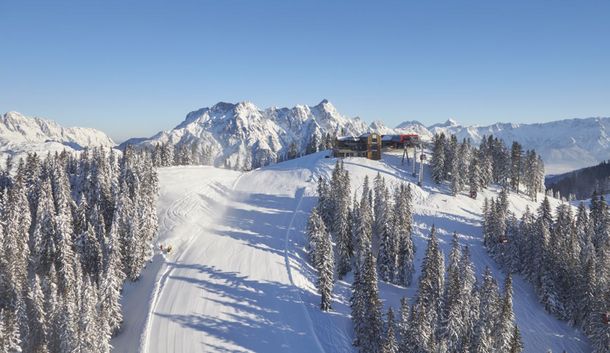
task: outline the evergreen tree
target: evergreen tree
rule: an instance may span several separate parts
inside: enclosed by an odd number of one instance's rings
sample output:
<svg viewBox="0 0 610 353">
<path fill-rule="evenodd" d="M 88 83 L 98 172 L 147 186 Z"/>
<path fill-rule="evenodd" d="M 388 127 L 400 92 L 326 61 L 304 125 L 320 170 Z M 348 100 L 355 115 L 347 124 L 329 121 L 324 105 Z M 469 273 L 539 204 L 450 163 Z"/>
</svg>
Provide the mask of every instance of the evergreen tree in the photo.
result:
<svg viewBox="0 0 610 353">
<path fill-rule="evenodd" d="M 391 308 L 389 308 L 387 314 L 387 319 L 385 333 L 384 338 L 380 352 L 383 353 L 398 353 L 398 346 L 396 340 L 395 329 L 394 316 L 393 312 Z"/>
<path fill-rule="evenodd" d="M 475 329 L 475 333 L 473 351 L 480 353 L 488 353 L 495 352 L 495 337 L 494 330 L 497 325 L 497 318 L 500 311 L 499 306 L 498 287 L 496 282 L 491 273 L 490 269 L 486 268 L 483 277 L 483 282 L 480 291 L 480 297 L 479 320 Z"/>
<path fill-rule="evenodd" d="M 442 182 L 445 178 L 445 168 L 446 158 L 445 154 L 446 146 L 446 141 L 445 136 L 442 132 L 440 135 L 434 135 L 434 144 L 432 158 L 432 175 L 433 179 L 437 184 Z"/>
<path fill-rule="evenodd" d="M 321 295 L 321 310 L 328 311 L 331 309 L 334 267 L 334 258 L 331 239 L 329 234 L 325 232 L 324 225 L 320 222 L 322 228 L 318 245 L 316 258 L 318 263 L 317 267 L 318 273 L 318 290 Z"/>
<path fill-rule="evenodd" d="M 512 339 L 507 352 L 510 353 L 520 353 L 522 352 L 524 347 L 522 341 L 520 332 L 519 328 L 515 324 L 514 329 L 512 336 Z"/>
<path fill-rule="evenodd" d="M 396 269 L 397 253 L 397 243 L 393 233 L 390 229 L 390 225 L 391 221 L 389 211 L 389 193 L 384 180 L 378 173 L 374 181 L 375 196 L 374 199 L 374 211 L 373 238 L 379 243 L 379 248 L 377 260 L 379 268 L 379 275 L 380 279 L 387 282 L 393 280 Z"/>
<path fill-rule="evenodd" d="M 413 343 L 415 347 L 414 351 L 421 351 L 432 352 L 436 350 L 438 339 L 438 322 L 441 314 L 442 306 L 442 300 L 444 285 L 444 257 L 438 243 L 435 233 L 435 228 L 433 224 L 425 255 L 422 264 L 422 269 L 419 281 L 416 302 L 414 305 L 413 330 Z"/>
<path fill-rule="evenodd" d="M 369 198 L 369 186 L 368 177 L 365 177 L 363 186 L 363 190 L 361 202 L 359 204 L 358 216 L 356 219 L 356 223 L 354 231 L 355 235 L 354 239 L 355 247 L 354 251 L 355 259 L 355 267 L 359 269 L 364 262 L 367 253 L 371 252 L 372 226 L 372 217 L 373 219 Z"/>
<path fill-rule="evenodd" d="M 522 146 L 518 142 L 514 141 L 511 148 L 511 155 L 510 162 L 511 160 L 510 173 L 510 187 L 518 193 L 519 191 L 519 187 L 521 179 L 522 169 L 522 157 L 523 151 Z"/>
<path fill-rule="evenodd" d="M 320 261 L 319 256 L 321 252 L 321 246 L 323 239 L 327 233 L 324 223 L 317 210 L 317 208 L 313 208 L 311 213 L 309 219 L 307 230 L 308 237 L 309 241 L 308 247 L 308 251 L 311 263 L 315 268 L 319 268 Z"/>
<path fill-rule="evenodd" d="M 350 182 L 348 172 L 344 169 L 343 162 L 337 161 L 332 177 L 330 187 L 331 203 L 331 225 L 330 230 L 337 245 L 337 259 L 338 257 L 337 269 L 339 278 L 342 278 L 350 269 L 350 260 L 352 256 L 353 250 L 351 235 L 349 232 L 349 225 L 348 221 L 349 209 Z"/>
<path fill-rule="evenodd" d="M 463 314 L 464 301 L 468 298 L 462 296 L 461 260 L 462 255 L 459 243 L 457 238 L 457 234 L 454 234 L 452 248 L 449 257 L 449 263 L 443 296 L 440 326 L 440 338 L 444 340 L 446 352 L 461 352 L 462 341 L 466 334 L 466 329 Z"/>
<path fill-rule="evenodd" d="M 393 218 L 393 224 L 391 230 L 394 235 L 392 236 L 398 243 L 396 272 L 395 279 L 396 284 L 407 286 L 411 284 L 414 271 L 414 259 L 415 249 L 412 238 L 412 216 L 411 193 L 411 189 L 409 185 L 401 184 L 394 193 L 395 197 L 394 207 L 397 212 Z"/>
<path fill-rule="evenodd" d="M 514 339 L 515 327 L 515 321 L 512 302 L 512 279 L 510 273 L 506 278 L 504 285 L 504 293 L 501 299 L 499 310 L 499 315 L 497 325 L 497 327 L 494 332 L 495 336 L 495 352 L 509 352 Z"/>
<path fill-rule="evenodd" d="M 482 184 L 481 177 L 481 171 L 479 165 L 478 158 L 474 157 L 471 161 L 468 172 L 468 184 L 470 197 L 474 198 L 476 199 L 479 189 Z"/>
<path fill-rule="evenodd" d="M 28 338 L 24 347 L 25 351 L 30 352 L 39 353 L 48 352 L 47 339 L 48 321 L 44 309 L 44 295 L 38 275 L 34 275 L 30 278 L 27 296 L 26 298 L 27 312 L 29 332 Z"/>
</svg>

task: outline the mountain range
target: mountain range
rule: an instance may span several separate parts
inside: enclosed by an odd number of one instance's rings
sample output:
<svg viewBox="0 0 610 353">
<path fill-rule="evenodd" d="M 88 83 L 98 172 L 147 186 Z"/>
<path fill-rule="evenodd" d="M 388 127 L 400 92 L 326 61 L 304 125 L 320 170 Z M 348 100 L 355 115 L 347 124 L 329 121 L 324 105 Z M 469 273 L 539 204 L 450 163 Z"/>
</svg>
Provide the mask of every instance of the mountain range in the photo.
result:
<svg viewBox="0 0 610 353">
<path fill-rule="evenodd" d="M 85 147 L 97 146 L 112 147 L 116 145 L 114 141 L 103 132 L 92 128 L 72 127 L 64 127 L 53 121 L 37 117 L 27 117 L 17 112 L 8 112 L 0 116 L 0 154 L 4 157 L 11 155 L 18 158 L 30 152 L 36 152 L 43 155 L 49 152 L 61 152 L 62 150 L 77 151 Z"/>
<path fill-rule="evenodd" d="M 276 107 L 261 109 L 250 102 L 229 103 L 221 102 L 210 107 L 198 109 L 187 114 L 184 120 L 172 129 L 160 132 L 149 138 L 133 138 L 122 144 L 133 144 L 140 147 L 148 147 L 163 143 L 179 146 L 186 145 L 195 149 L 198 155 L 212 164 L 219 165 L 227 162 L 234 166 L 247 167 L 269 164 L 285 158 L 292 147 L 299 154 L 304 153 L 313 144 L 320 144 L 326 135 L 358 135 L 365 132 L 375 131 L 383 134 L 404 133 L 418 133 L 424 141 L 429 141 L 435 133 L 456 134 L 459 139 L 468 138 L 478 144 L 483 136 L 492 134 L 510 143 L 517 140 L 527 149 L 534 149 L 544 158 L 547 174 L 555 174 L 593 165 L 607 159 L 610 154 L 610 118 L 595 117 L 583 119 L 571 119 L 531 124 L 499 123 L 486 126 L 464 126 L 450 119 L 443 123 L 427 126 L 417 121 L 406 121 L 392 128 L 379 121 L 368 124 L 358 118 L 350 118 L 343 115 L 326 99 L 314 106 L 300 105 L 290 108 L 280 108 Z M 87 128 L 65 128 L 52 121 L 39 118 L 29 118 L 15 112 L 3 114 L 0 124 L 0 153 L 19 155 L 31 151 L 42 152 L 66 149 L 78 150 L 86 146 L 115 146 L 114 142 L 101 131 Z"/>
</svg>

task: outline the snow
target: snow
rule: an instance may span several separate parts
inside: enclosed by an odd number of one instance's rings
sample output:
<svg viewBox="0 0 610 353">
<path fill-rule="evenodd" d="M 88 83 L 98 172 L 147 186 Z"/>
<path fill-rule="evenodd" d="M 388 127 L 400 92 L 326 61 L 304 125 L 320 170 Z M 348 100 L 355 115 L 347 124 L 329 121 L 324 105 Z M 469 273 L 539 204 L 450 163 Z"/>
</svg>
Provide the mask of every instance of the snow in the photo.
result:
<svg viewBox="0 0 610 353">
<path fill-rule="evenodd" d="M 244 173 L 209 167 L 173 167 L 160 170 L 161 191 L 158 208 L 160 227 L 159 242 L 175 247 L 171 254 L 164 256 L 157 254 L 139 281 L 125 287 L 123 302 L 125 313 L 124 331 L 112 341 L 116 352 L 320 352 L 354 352 L 348 303 L 350 277 L 336 283 L 332 312 L 324 313 L 319 310 L 319 298 L 314 287 L 315 277 L 304 252 L 306 223 L 309 212 L 316 202 L 315 192 L 318 175 L 329 176 L 336 159 L 324 158 L 324 152 Z M 409 167 L 400 165 L 400 155 L 386 154 L 381 162 L 352 157 L 345 160 L 345 168 L 349 171 L 354 192 L 358 192 L 365 175 L 372 179 L 379 171 L 391 185 L 403 181 L 413 183 L 416 265 L 418 271 L 432 223 L 436 226 L 443 251 L 448 254 L 453 231 L 457 232 L 462 243 L 470 246 L 473 260 L 480 276 L 485 266 L 490 266 L 497 279 L 502 283 L 503 275 L 483 248 L 480 223 L 483 197 L 495 196 L 497 190 L 485 190 L 476 201 L 464 195 L 451 196 L 447 187 L 432 184 L 426 172 L 423 188 L 416 186 Z M 522 331 L 526 352 L 559 351 L 590 352 L 589 343 L 579 331 L 547 314 L 539 304 L 531 286 L 519 276 L 514 277 L 514 308 L 517 321 Z M 400 297 L 414 298 L 415 289 L 380 283 L 383 304 L 398 309 Z M 509 200 L 511 209 L 519 215 L 528 206 L 535 209 L 536 203 L 511 193 Z M 553 208 L 560 202 L 552 199 Z"/>
<path fill-rule="evenodd" d="M 433 134 L 442 132 L 457 135 L 458 139 L 469 138 L 477 144 L 484 135 L 493 135 L 503 140 L 509 145 L 514 141 L 521 143 L 525 149 L 535 149 L 537 153 L 541 155 L 545 163 L 546 173 L 555 174 L 590 166 L 607 159 L 610 146 L 610 137 L 608 133 L 610 129 L 610 118 L 595 117 L 583 119 L 568 119 L 542 123 L 527 124 L 499 123 L 487 126 L 462 126 L 452 121 L 431 126 L 427 129 Z"/>
<path fill-rule="evenodd" d="M 112 147 L 116 145 L 107 135 L 100 131 L 92 128 L 70 127 L 63 127 L 53 121 L 35 117 L 28 117 L 16 112 L 9 112 L 0 116 L 0 154 L 4 158 L 8 155 L 12 155 L 18 158 L 27 155 L 25 154 L 35 152 L 44 157 L 49 152 L 60 152 L 64 150 L 72 151 L 76 151 L 86 147 Z"/>
<path fill-rule="evenodd" d="M 292 143 L 297 144 L 298 150 L 304 153 L 314 134 L 320 143 L 327 132 L 334 136 L 339 134 L 358 135 L 367 130 L 367 124 L 356 118 L 352 119 L 342 116 L 330 102 L 324 100 L 314 106 L 298 105 L 292 108 L 274 108 L 260 109 L 251 102 L 242 102 L 235 104 L 221 102 L 209 108 L 203 108 L 189 113 L 184 121 L 171 130 L 161 132 L 149 139 L 140 142 L 144 147 L 162 143 L 169 143 L 173 145 L 194 144 L 208 148 L 215 165 L 221 165 L 228 159 L 234 166 L 238 160 L 243 164 L 248 159 L 259 161 L 261 165 L 280 159 L 286 153 Z"/>
</svg>

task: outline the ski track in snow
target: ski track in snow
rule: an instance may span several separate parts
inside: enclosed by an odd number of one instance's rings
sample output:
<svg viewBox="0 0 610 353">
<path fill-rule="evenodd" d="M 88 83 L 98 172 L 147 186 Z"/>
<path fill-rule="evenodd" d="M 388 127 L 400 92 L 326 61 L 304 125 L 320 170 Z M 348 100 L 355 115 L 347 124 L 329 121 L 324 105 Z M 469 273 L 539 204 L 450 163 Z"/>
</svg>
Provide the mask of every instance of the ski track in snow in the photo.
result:
<svg viewBox="0 0 610 353">
<path fill-rule="evenodd" d="M 356 352 L 351 345 L 352 331 L 349 315 L 350 277 L 336 282 L 332 312 L 324 313 L 319 310 L 319 296 L 315 289 L 315 273 L 307 262 L 305 229 L 309 212 L 316 202 L 315 191 L 318 176 L 329 176 L 335 160 L 323 158 L 324 152 L 245 173 L 241 173 L 208 167 L 183 167 L 165 168 L 160 171 L 161 191 L 158 210 L 160 226 L 159 242 L 170 244 L 176 249 L 169 255 L 156 254 L 138 282 L 127 284 L 123 294 L 125 321 L 122 334 L 112 340 L 116 352 L 340 352 Z M 442 250 L 448 255 L 452 233 L 457 231 L 461 244 L 468 244 L 479 276 L 488 265 L 501 285 L 504 277 L 481 243 L 480 214 L 483 197 L 496 196 L 494 191 L 483 191 L 477 201 L 464 195 L 450 196 L 446 185 L 434 185 L 426 173 L 423 187 L 416 187 L 410 165 L 401 166 L 399 155 L 384 155 L 384 162 L 353 158 L 345 159 L 345 167 L 350 173 L 352 190 L 358 192 L 366 174 L 371 180 L 379 171 L 391 186 L 403 181 L 412 182 L 414 206 L 414 240 L 416 247 L 416 277 L 409 289 L 380 282 L 380 291 L 386 310 L 389 305 L 397 311 L 401 297 L 413 298 L 421 261 L 431 225 L 436 225 Z M 545 313 L 530 285 L 519 276 L 514 276 L 514 310 L 525 344 L 525 352 L 561 351 L 565 349 L 571 353 L 590 352 L 589 343 L 579 331 Z M 513 211 L 519 213 L 536 204 L 512 194 L 509 200 Z"/>
</svg>

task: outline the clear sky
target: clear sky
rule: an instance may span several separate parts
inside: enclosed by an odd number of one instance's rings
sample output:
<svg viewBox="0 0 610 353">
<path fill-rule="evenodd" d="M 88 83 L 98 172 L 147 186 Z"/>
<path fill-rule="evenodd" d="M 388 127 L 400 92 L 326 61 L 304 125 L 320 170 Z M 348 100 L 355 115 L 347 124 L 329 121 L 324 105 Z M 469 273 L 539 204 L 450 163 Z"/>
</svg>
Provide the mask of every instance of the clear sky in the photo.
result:
<svg viewBox="0 0 610 353">
<path fill-rule="evenodd" d="M 147 136 L 180 123 L 187 112 L 223 101 L 252 101 L 259 107 L 315 104 L 327 97 L 344 115 L 361 117 L 367 121 L 382 120 L 393 126 L 404 120 L 420 120 L 427 125 L 453 118 L 464 124 L 486 124 L 498 121 L 537 122 L 576 117 L 610 116 L 610 1 L 318 1 L 283 0 L 153 1 L 60 1 L 0 0 L 0 112 L 16 110 L 25 114 L 48 117 L 64 125 L 97 127 L 119 141 L 131 136 Z"/>
</svg>

